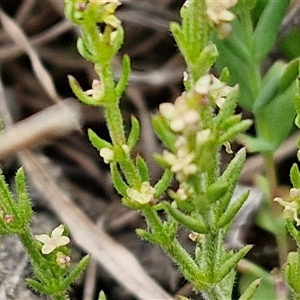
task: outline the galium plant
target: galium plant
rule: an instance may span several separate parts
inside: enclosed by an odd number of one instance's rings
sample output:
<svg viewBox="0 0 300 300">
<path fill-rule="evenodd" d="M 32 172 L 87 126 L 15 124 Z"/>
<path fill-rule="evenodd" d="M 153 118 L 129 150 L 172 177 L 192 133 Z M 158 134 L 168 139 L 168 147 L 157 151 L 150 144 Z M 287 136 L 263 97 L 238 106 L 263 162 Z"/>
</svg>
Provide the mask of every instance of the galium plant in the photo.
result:
<svg viewBox="0 0 300 300">
<path fill-rule="evenodd" d="M 35 278 L 30 278 L 26 279 L 27 284 L 39 293 L 47 295 L 56 300 L 63 300 L 68 299 L 67 290 L 87 266 L 89 259 L 88 255 L 83 258 L 75 267 L 71 267 L 71 250 L 66 245 L 71 241 L 67 235 L 67 229 L 62 224 L 55 228 L 50 235 L 44 234 L 34 236 L 31 232 L 30 225 L 32 214 L 31 202 L 26 187 L 26 183 L 24 171 L 21 167 L 17 172 L 15 177 L 16 197 L 11 193 L 1 172 L 0 177 L 0 235 L 13 234 L 17 235 L 27 251 Z"/>
<path fill-rule="evenodd" d="M 250 12 L 257 1 L 235 0 L 220 1 L 200 0 L 187 0 L 180 11 L 181 24 L 171 23 L 171 31 L 186 63 L 187 69 L 183 77 L 185 91 L 172 103 L 162 103 L 152 122 L 155 132 L 166 148 L 154 157 L 164 170 L 161 179 L 153 185 L 146 161 L 139 155 L 134 157 L 132 151 L 138 140 L 140 127 L 139 121 L 133 115 L 129 132 L 125 132 L 124 122 L 120 108 L 120 101 L 129 79 L 130 71 L 130 58 L 125 55 L 122 62 L 122 72 L 118 81 L 113 77 L 112 60 L 122 45 L 125 35 L 120 21 L 114 14 L 121 3 L 117 0 L 65 0 L 65 14 L 72 22 L 81 28 L 82 34 L 77 43 L 78 50 L 83 57 L 93 63 L 98 77 L 92 83 L 91 89 L 83 91 L 75 78 L 69 75 L 69 81 L 74 94 L 85 104 L 104 108 L 110 140 L 104 140 L 91 130 L 87 132 L 92 143 L 98 150 L 105 163 L 109 165 L 114 185 L 125 206 L 141 212 L 147 222 L 147 230 L 137 229 L 137 233 L 141 238 L 161 247 L 173 260 L 182 274 L 205 299 L 231 299 L 237 264 L 252 247 L 246 246 L 236 251 L 225 249 L 224 238 L 239 210 L 247 199 L 248 192 L 244 193 L 232 204 L 231 199 L 246 156 L 245 149 L 240 149 L 233 157 L 224 172 L 220 172 L 220 151 L 223 146 L 228 153 L 234 154 L 229 143 L 239 135 L 249 149 L 262 152 L 266 162 L 269 192 L 272 198 L 276 181 L 274 170 L 273 153 L 287 135 L 294 117 L 293 103 L 288 101 L 288 110 L 284 111 L 283 99 L 292 99 L 296 91 L 296 123 L 299 128 L 300 100 L 299 84 L 294 84 L 299 72 L 299 59 L 287 64 L 275 63 L 263 77 L 260 71 L 261 64 L 273 45 L 279 25 L 290 0 L 269 0 L 256 25 L 252 21 Z M 10 192 L 1 173 L 0 180 L 0 234 L 17 234 L 24 245 L 30 258 L 35 279 L 27 279 L 27 283 L 34 289 L 55 299 L 67 299 L 67 289 L 87 265 L 89 256 L 84 257 L 74 268 L 70 268 L 70 250 L 67 246 L 70 241 L 65 226 L 59 225 L 49 234 L 32 235 L 29 226 L 32 213 L 23 170 L 19 169 L 16 175 L 16 197 Z M 295 240 L 298 247 L 297 251 L 289 253 L 284 269 L 285 278 L 291 289 L 295 299 L 300 299 L 299 274 L 299 243 L 300 171 L 295 164 L 290 171 L 293 187 L 290 191 L 291 201 L 277 197 L 273 200 L 284 206 L 283 214 L 289 232 Z M 235 113 L 238 100 L 240 105 L 254 114 L 254 124 L 257 134 L 255 138 L 241 134 L 251 126 L 252 122 Z M 177 239 L 179 227 L 184 227 L 195 244 L 194 253 L 188 253 Z M 256 279 L 245 291 L 240 300 L 251 299 L 260 283 Z M 280 229 L 276 237 L 279 244 L 284 234 L 280 220 L 273 216 L 276 227 Z M 271 129 L 282 117 L 284 121 L 279 133 L 274 136 Z M 221 74 L 218 79 L 209 71 L 215 63 Z M 281 266 L 287 252 L 284 245 L 280 251 Z M 176 180 L 179 186 L 174 190 L 169 187 L 172 180 Z M 107 299 L 102 291 L 98 299 Z M 240 85 L 229 84 L 232 80 Z"/>
<path fill-rule="evenodd" d="M 147 230 L 137 229 L 137 233 L 141 238 L 161 247 L 167 252 L 177 265 L 183 276 L 207 299 L 230 299 L 235 278 L 235 267 L 238 262 L 252 247 L 246 246 L 236 252 L 224 248 L 224 237 L 233 219 L 247 198 L 249 192 L 243 193 L 234 204 L 229 204 L 246 156 L 245 149 L 241 149 L 234 157 L 225 171 L 221 174 L 219 164 L 221 147 L 225 146 L 230 153 L 230 143 L 237 135 L 250 127 L 251 121 L 242 119 L 241 115 L 235 115 L 235 109 L 239 93 L 238 86 L 231 87 L 226 84 L 230 76 L 225 68 L 218 79 L 208 72 L 218 56 L 217 48 L 212 42 L 212 35 L 215 30 L 222 38 L 230 33 L 230 21 L 234 20 L 234 15 L 229 9 L 235 5 L 237 1 L 228 1 L 219 6 L 215 1 L 196 0 L 186 1 L 180 12 L 182 24 L 171 23 L 171 31 L 186 62 L 187 70 L 184 75 L 185 90 L 173 103 L 164 103 L 160 105 L 159 114 L 153 118 L 153 127 L 166 148 L 163 153 L 155 155 L 156 160 L 165 169 L 161 179 L 152 185 L 147 164 L 141 156 L 133 157 L 132 150 L 139 138 L 139 121 L 133 116 L 131 120 L 131 127 L 128 135 L 124 129 L 124 124 L 119 105 L 120 99 L 129 79 L 130 63 L 128 56 L 123 57 L 121 78 L 116 82 L 113 75 L 112 60 L 122 45 L 124 37 L 124 31 L 114 12 L 121 2 L 105 0 L 101 1 L 65 0 L 65 15 L 82 30 L 77 43 L 78 51 L 84 58 L 93 63 L 98 77 L 93 82 L 90 90 L 84 91 L 74 77 L 69 76 L 69 82 L 74 93 L 84 104 L 103 107 L 110 136 L 109 141 L 103 139 L 90 129 L 88 133 L 91 142 L 98 150 L 105 163 L 109 164 L 114 185 L 121 197 L 123 204 L 132 209 L 139 210 L 147 222 Z M 177 240 L 177 231 L 182 226 L 187 229 L 195 243 L 195 251 L 190 255 Z M 254 282 L 240 299 L 249 299 L 256 289 L 258 282 Z M 180 187 L 176 190 L 169 190 L 169 184 L 174 176 Z M 163 210 L 164 218 L 160 217 Z"/>
</svg>

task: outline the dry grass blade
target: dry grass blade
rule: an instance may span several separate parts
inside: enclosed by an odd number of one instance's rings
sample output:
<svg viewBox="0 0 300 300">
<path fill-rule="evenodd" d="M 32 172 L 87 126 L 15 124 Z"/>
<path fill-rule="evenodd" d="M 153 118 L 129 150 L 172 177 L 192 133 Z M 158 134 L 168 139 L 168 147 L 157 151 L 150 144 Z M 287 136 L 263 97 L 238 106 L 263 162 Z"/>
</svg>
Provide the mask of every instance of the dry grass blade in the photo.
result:
<svg viewBox="0 0 300 300">
<path fill-rule="evenodd" d="M 0 18 L 4 28 L 6 32 L 10 37 L 16 44 L 24 49 L 28 55 L 31 61 L 33 69 L 37 78 L 40 82 L 44 89 L 53 101 L 57 103 L 61 98 L 57 95 L 55 87 L 51 77 L 47 71 L 44 67 L 37 54 L 35 50 L 30 43 L 27 38 L 23 31 L 14 20 L 7 15 L 1 8 L 0 10 Z"/>
<path fill-rule="evenodd" d="M 68 227 L 71 233 L 72 240 L 85 251 L 91 254 L 94 259 L 103 267 L 123 286 L 128 290 L 137 298 L 142 300 L 149 299 L 174 299 L 168 294 L 151 278 L 146 273 L 134 256 L 124 247 L 115 241 L 103 231 L 90 221 L 65 193 L 58 186 L 49 175 L 41 162 L 28 151 L 19 153 L 23 165 L 28 175 L 31 176 L 32 182 L 39 192 L 43 193 L 52 209 L 56 214 Z"/>
<path fill-rule="evenodd" d="M 28 118 L 8 127 L 0 134 L 0 160 L 4 160 L 7 156 L 12 155 L 23 149 L 30 148 L 34 146 L 39 145 L 56 137 L 61 137 L 74 130 L 80 130 L 80 115 L 79 104 L 68 99 L 67 101 L 61 102 L 46 109 Z M 5 115 L 2 104 L 0 104 L 1 115 Z"/>
</svg>

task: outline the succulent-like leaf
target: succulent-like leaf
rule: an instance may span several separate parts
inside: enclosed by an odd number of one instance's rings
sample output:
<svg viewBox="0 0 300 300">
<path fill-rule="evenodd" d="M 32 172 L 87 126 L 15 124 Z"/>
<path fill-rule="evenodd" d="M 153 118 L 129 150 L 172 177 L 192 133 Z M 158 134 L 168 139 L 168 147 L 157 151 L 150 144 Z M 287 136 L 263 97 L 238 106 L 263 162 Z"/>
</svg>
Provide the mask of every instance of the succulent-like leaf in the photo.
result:
<svg viewBox="0 0 300 300">
<path fill-rule="evenodd" d="M 126 195 L 126 191 L 129 187 L 128 186 L 121 175 L 119 170 L 117 166 L 117 163 L 113 162 L 110 165 L 110 169 L 113 183 L 115 188 L 120 195 L 124 196 Z"/>
<path fill-rule="evenodd" d="M 142 181 L 142 182 L 149 181 L 150 179 L 150 175 L 149 170 L 147 164 L 143 158 L 139 155 L 136 158 L 136 166 L 139 173 L 140 177 Z"/>
<path fill-rule="evenodd" d="M 166 190 L 169 186 L 172 180 L 173 176 L 172 172 L 168 169 L 165 169 L 165 170 L 162 177 L 160 179 L 154 186 L 155 192 L 154 196 L 155 198 L 159 198 Z"/>
<path fill-rule="evenodd" d="M 253 246 L 251 245 L 247 245 L 234 254 L 223 263 L 218 270 L 215 270 L 214 275 L 214 282 L 219 282 L 236 267 L 237 263 L 248 253 Z"/>
<path fill-rule="evenodd" d="M 66 291 L 70 286 L 71 284 L 75 282 L 75 281 L 83 272 L 87 267 L 90 260 L 90 255 L 86 255 L 76 264 L 74 268 L 66 277 L 61 284 L 62 290 Z"/>
<path fill-rule="evenodd" d="M 282 1 L 274 0 L 269 0 L 263 12 L 260 17 L 257 25 L 253 34 L 253 55 L 255 62 L 259 63 L 263 61 L 273 46 L 277 36 L 279 28 L 285 15 L 288 6 L 291 0 L 280 0 Z"/>
<path fill-rule="evenodd" d="M 174 145 L 176 139 L 176 135 L 170 130 L 168 125 L 162 116 L 159 116 L 157 115 L 152 118 L 152 125 L 154 129 L 156 134 L 160 140 L 164 143 L 167 148 L 173 152 L 176 152 L 176 149 Z"/>
<path fill-rule="evenodd" d="M 132 149 L 133 149 L 137 142 L 140 136 L 140 126 L 139 122 L 136 117 L 132 116 L 131 117 L 131 127 L 129 135 L 127 140 L 127 144 L 131 150 Z"/>
<path fill-rule="evenodd" d="M 122 64 L 122 71 L 121 76 L 116 86 L 116 92 L 119 98 L 122 95 L 128 83 L 129 78 L 131 70 L 130 59 L 128 55 L 124 55 L 123 57 Z"/>
<path fill-rule="evenodd" d="M 222 182 L 227 183 L 228 185 L 227 193 L 226 194 L 220 201 L 223 210 L 224 212 L 227 208 L 233 194 L 233 192 L 242 169 L 246 158 L 246 152 L 244 148 L 240 149 L 231 161 L 221 176 L 219 180 Z"/>
<path fill-rule="evenodd" d="M 290 173 L 290 178 L 294 188 L 295 188 L 299 189 L 300 187 L 300 173 L 298 165 L 295 163 L 294 163 L 291 168 Z"/>
<path fill-rule="evenodd" d="M 228 208 L 220 218 L 217 223 L 217 226 L 218 228 L 222 228 L 226 226 L 231 223 L 234 218 L 247 199 L 250 191 L 247 191 L 241 195 L 236 201 L 228 207 Z"/>
<path fill-rule="evenodd" d="M 97 150 L 101 150 L 103 148 L 107 148 L 111 149 L 113 148 L 112 144 L 99 137 L 92 129 L 88 129 L 88 135 L 89 139 L 92 144 Z"/>
<path fill-rule="evenodd" d="M 251 300 L 256 291 L 260 285 L 261 281 L 261 279 L 256 279 L 258 280 L 253 281 L 248 287 L 244 293 L 240 296 L 238 300 Z"/>
<path fill-rule="evenodd" d="M 206 225 L 202 223 L 199 219 L 196 219 L 179 211 L 179 210 L 173 207 L 170 203 L 164 201 L 163 205 L 168 214 L 172 216 L 176 221 L 184 226 L 188 229 L 195 232 L 200 233 L 207 233 L 208 229 Z"/>
</svg>

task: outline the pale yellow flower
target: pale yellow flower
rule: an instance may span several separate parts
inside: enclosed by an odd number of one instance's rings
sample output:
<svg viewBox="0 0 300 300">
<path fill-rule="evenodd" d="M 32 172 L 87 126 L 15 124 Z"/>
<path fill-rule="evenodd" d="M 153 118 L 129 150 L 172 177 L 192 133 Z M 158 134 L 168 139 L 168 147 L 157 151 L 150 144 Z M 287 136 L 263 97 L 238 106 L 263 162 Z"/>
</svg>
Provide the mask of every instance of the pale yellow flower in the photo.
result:
<svg viewBox="0 0 300 300">
<path fill-rule="evenodd" d="M 161 113 L 170 123 L 170 127 L 172 131 L 176 132 L 180 132 L 187 128 L 194 128 L 197 124 L 199 120 L 199 113 L 194 109 L 189 108 L 186 102 L 186 98 L 183 94 L 176 99 L 174 104 L 170 103 L 163 103 L 158 107 Z"/>
<path fill-rule="evenodd" d="M 58 252 L 56 258 L 56 263 L 62 268 L 64 268 L 69 267 L 71 260 L 70 256 L 67 255 L 61 252 Z"/>
<path fill-rule="evenodd" d="M 181 181 L 188 176 L 196 173 L 198 169 L 196 164 L 194 163 L 195 153 L 191 152 L 188 152 L 187 149 L 183 148 L 178 149 L 177 153 L 175 154 L 172 153 L 166 150 L 163 151 L 163 157 L 166 163 L 171 166 L 171 171 L 176 174 L 176 178 L 180 181 Z"/>
<path fill-rule="evenodd" d="M 99 80 L 95 79 L 94 79 L 92 83 L 92 89 L 85 91 L 85 94 L 92 97 L 93 99 L 97 100 L 101 100 L 104 95 L 104 87 L 102 83 Z"/>
<path fill-rule="evenodd" d="M 114 15 L 115 13 L 116 8 L 120 5 L 121 5 L 121 2 L 117 0 L 90 0 L 90 3 L 93 3 L 98 5 L 102 5 L 104 10 L 102 18 L 104 23 L 114 28 L 116 28 L 120 26 L 121 25 L 121 21 Z"/>
<path fill-rule="evenodd" d="M 226 100 L 226 98 L 232 91 L 237 89 L 237 86 L 232 87 L 228 86 L 213 75 L 209 74 L 207 74 L 198 79 L 198 80 L 195 85 L 194 90 L 197 94 L 204 96 L 209 96 L 220 109 L 223 105 Z"/>
<path fill-rule="evenodd" d="M 128 188 L 126 191 L 127 195 L 130 199 L 131 200 L 140 204 L 145 204 L 149 203 L 153 200 L 155 191 L 153 187 L 152 188 L 149 182 L 143 182 L 139 191 L 133 188 Z"/>
<path fill-rule="evenodd" d="M 228 9 L 232 7 L 236 4 L 238 0 L 206 0 L 206 4 L 207 8 L 206 13 L 209 18 L 213 24 L 218 25 L 219 25 L 223 22 L 230 22 L 234 19 L 235 15 L 231 12 Z"/>
<path fill-rule="evenodd" d="M 35 239 L 43 243 L 44 244 L 42 247 L 41 252 L 44 254 L 48 254 L 55 250 L 56 248 L 67 245 L 70 241 L 69 237 L 65 236 L 62 235 L 64 230 L 64 225 L 61 224 L 52 231 L 51 236 L 47 235 L 48 234 L 35 235 Z"/>
<path fill-rule="evenodd" d="M 274 201 L 279 203 L 280 205 L 284 206 L 283 217 L 287 219 L 292 219 L 295 221 L 296 221 L 297 226 L 300 226 L 300 220 L 298 216 L 298 211 L 300 207 L 299 203 L 300 202 L 295 200 L 288 202 L 290 201 L 285 201 L 281 198 L 278 197 L 274 198 Z"/>
<path fill-rule="evenodd" d="M 111 163 L 114 159 L 114 151 L 112 149 L 108 148 L 103 148 L 101 149 L 100 150 L 100 155 L 103 159 L 106 164 L 107 164 Z"/>
</svg>

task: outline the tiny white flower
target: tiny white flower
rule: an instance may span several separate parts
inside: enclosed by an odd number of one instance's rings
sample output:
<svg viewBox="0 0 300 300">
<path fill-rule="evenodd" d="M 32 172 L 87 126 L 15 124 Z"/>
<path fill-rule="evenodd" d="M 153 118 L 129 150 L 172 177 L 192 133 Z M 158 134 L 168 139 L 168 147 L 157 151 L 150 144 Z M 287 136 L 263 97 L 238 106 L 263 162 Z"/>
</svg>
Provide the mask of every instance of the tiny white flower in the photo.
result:
<svg viewBox="0 0 300 300">
<path fill-rule="evenodd" d="M 175 132 L 180 132 L 187 128 L 193 128 L 198 123 L 199 119 L 199 115 L 197 110 L 188 107 L 185 93 L 176 99 L 174 104 L 170 103 L 164 103 L 160 105 L 159 109 L 163 117 L 166 118 L 169 122 L 171 130 Z"/>
<path fill-rule="evenodd" d="M 126 191 L 127 195 L 130 199 L 131 200 L 140 204 L 145 204 L 149 203 L 153 200 L 155 191 L 153 187 L 152 188 L 149 182 L 143 182 L 139 191 L 133 188 L 128 188 Z"/>
<path fill-rule="evenodd" d="M 105 148 L 100 149 L 100 156 L 105 160 L 103 161 L 107 164 L 111 163 L 114 159 L 114 151 L 112 149 L 104 147 Z"/>
<path fill-rule="evenodd" d="M 166 150 L 163 151 L 163 157 L 166 163 L 171 166 L 171 171 L 176 174 L 176 178 L 180 181 L 181 181 L 188 176 L 196 173 L 198 169 L 197 165 L 194 163 L 195 153 L 191 152 L 187 152 L 189 151 L 183 147 L 179 148 L 176 154 L 174 154 Z"/>
<path fill-rule="evenodd" d="M 295 188 L 291 188 L 290 191 L 290 197 L 293 199 L 295 199 L 299 197 L 300 195 L 300 189 Z"/>
<path fill-rule="evenodd" d="M 71 260 L 70 256 L 67 255 L 61 252 L 58 252 L 56 258 L 56 262 L 61 268 L 65 268 L 69 266 L 71 261 Z"/>
<path fill-rule="evenodd" d="M 100 81 L 96 79 L 94 79 L 92 83 L 92 89 L 85 91 L 85 94 L 92 97 L 93 99 L 97 100 L 101 100 L 104 94 L 104 87 Z"/>
<path fill-rule="evenodd" d="M 206 4 L 207 8 L 206 13 L 209 18 L 213 24 L 218 25 L 222 23 L 223 22 L 229 22 L 233 20 L 235 16 L 233 13 L 228 10 L 228 9 L 232 7 L 236 4 L 238 0 L 221 0 L 223 1 L 215 0 L 206 0 Z"/>
<path fill-rule="evenodd" d="M 300 220 L 298 216 L 298 211 L 300 207 L 299 203 L 298 201 L 294 201 L 288 202 L 290 201 L 285 201 L 281 198 L 280 197 L 276 197 L 275 199 L 274 197 L 274 201 L 279 203 L 280 205 L 284 206 L 283 217 L 287 219 L 292 219 L 295 221 L 296 221 L 297 226 L 300 226 Z"/>
<path fill-rule="evenodd" d="M 211 76 L 208 74 L 206 74 L 198 79 L 195 85 L 194 89 L 196 92 L 197 93 L 201 95 L 207 95 L 210 90 L 211 82 Z"/>
<path fill-rule="evenodd" d="M 211 130 L 209 129 L 204 129 L 206 130 L 202 130 L 197 133 L 196 138 L 197 144 L 200 145 L 206 143 L 209 139 L 211 135 Z"/>
<path fill-rule="evenodd" d="M 44 244 L 42 247 L 41 252 L 44 254 L 48 254 L 55 250 L 56 248 L 67 245 L 70 241 L 69 237 L 65 236 L 62 235 L 64 230 L 64 225 L 61 224 L 52 231 L 51 236 L 47 235 L 48 234 L 35 235 L 35 239 L 43 243 Z"/>
</svg>

